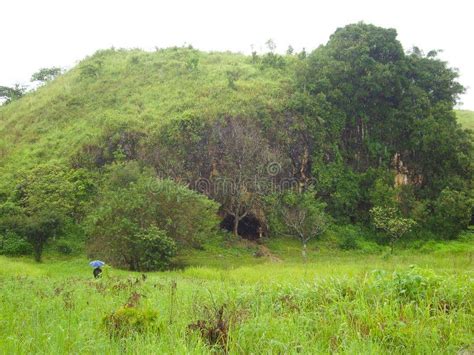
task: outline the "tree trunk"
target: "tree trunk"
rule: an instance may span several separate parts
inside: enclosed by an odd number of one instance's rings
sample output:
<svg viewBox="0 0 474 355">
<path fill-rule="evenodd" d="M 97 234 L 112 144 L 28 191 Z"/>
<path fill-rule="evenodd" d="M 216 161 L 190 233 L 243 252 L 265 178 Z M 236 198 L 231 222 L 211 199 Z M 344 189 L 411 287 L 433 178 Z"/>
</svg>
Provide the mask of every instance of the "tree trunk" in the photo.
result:
<svg viewBox="0 0 474 355">
<path fill-rule="evenodd" d="M 305 241 L 303 244 L 302 255 L 304 262 L 306 262 L 307 252 L 307 245 Z"/>
<path fill-rule="evenodd" d="M 239 219 L 236 215 L 236 217 L 234 217 L 233 230 L 234 237 L 238 237 L 238 229 L 239 223 Z"/>
<path fill-rule="evenodd" d="M 34 258 L 36 262 L 41 262 L 41 258 L 42 254 L 43 245 L 41 241 L 36 241 L 33 246 L 34 252 Z"/>
</svg>

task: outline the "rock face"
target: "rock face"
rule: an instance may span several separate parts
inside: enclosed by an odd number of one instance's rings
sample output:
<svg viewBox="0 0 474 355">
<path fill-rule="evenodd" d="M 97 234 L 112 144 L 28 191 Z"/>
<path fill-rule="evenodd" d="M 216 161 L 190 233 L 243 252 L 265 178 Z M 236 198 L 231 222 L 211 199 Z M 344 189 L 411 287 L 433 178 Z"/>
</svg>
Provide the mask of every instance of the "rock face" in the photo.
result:
<svg viewBox="0 0 474 355">
<path fill-rule="evenodd" d="M 393 158 L 392 163 L 396 171 L 395 179 L 394 183 L 396 188 L 397 187 L 402 185 L 406 185 L 409 183 L 408 174 L 408 170 L 404 165 L 399 153 L 396 153 Z"/>
<path fill-rule="evenodd" d="M 394 185 L 395 187 L 412 184 L 413 185 L 418 185 L 422 183 L 423 179 L 422 175 L 418 174 L 414 174 L 410 172 L 406 165 L 405 165 L 401 159 L 401 155 L 397 152 L 392 159 L 392 165 L 395 170 L 396 174 L 394 180 Z"/>
</svg>

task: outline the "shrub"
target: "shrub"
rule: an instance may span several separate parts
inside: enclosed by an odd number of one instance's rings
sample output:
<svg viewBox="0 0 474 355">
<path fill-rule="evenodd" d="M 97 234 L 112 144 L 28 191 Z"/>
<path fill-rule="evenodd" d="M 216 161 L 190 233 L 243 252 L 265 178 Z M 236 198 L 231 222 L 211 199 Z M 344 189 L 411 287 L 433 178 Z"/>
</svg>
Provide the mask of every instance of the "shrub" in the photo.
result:
<svg viewBox="0 0 474 355">
<path fill-rule="evenodd" d="M 113 266 L 125 267 L 131 270 L 162 270 L 169 266 L 170 258 L 176 254 L 176 245 L 185 246 L 195 245 L 212 233 L 217 225 L 217 204 L 204 196 L 170 180 L 158 180 L 151 171 L 142 170 L 135 162 L 113 165 L 99 198 L 97 209 L 90 215 L 88 249 L 89 255 L 94 258 L 105 259 Z"/>
<path fill-rule="evenodd" d="M 0 254 L 9 256 L 13 256 L 30 255 L 32 252 L 32 248 L 31 244 L 21 237 L 15 234 L 11 233 L 7 233 L 4 237 L 0 237 L 1 241 L 0 248 Z"/>
<path fill-rule="evenodd" d="M 58 241 L 56 248 L 58 252 L 65 255 L 69 255 L 73 253 L 73 248 L 68 241 L 62 240 L 60 241 Z"/>
<path fill-rule="evenodd" d="M 434 212 L 429 220 L 429 227 L 436 233 L 449 239 L 453 239 L 463 230 L 467 228 L 471 220 L 474 203 L 474 199 L 467 193 L 462 191 L 457 191 L 449 189 L 444 189 L 441 193 L 438 198 L 433 204 L 433 208 Z"/>
<path fill-rule="evenodd" d="M 397 271 L 392 273 L 391 275 L 383 271 L 375 271 L 375 286 L 388 297 L 392 297 L 402 302 L 411 301 L 415 301 L 419 302 L 427 297 L 427 295 L 436 293 L 441 283 L 442 279 L 429 270 L 421 269 L 415 266 L 411 266 L 408 270 Z"/>
<path fill-rule="evenodd" d="M 147 331 L 158 329 L 157 319 L 158 317 L 158 312 L 147 308 L 143 308 L 127 307 L 125 306 L 104 317 L 103 322 L 106 330 L 111 337 L 126 337 L 138 333 L 143 333 Z"/>
<path fill-rule="evenodd" d="M 360 229 L 355 226 L 349 225 L 343 226 L 338 226 L 334 228 L 336 233 L 340 236 L 340 240 L 338 244 L 339 248 L 343 250 L 348 250 L 361 249 L 359 244 L 358 239 L 361 233 Z"/>
<path fill-rule="evenodd" d="M 169 238 L 164 231 L 159 229 L 155 226 L 152 226 L 147 229 L 137 234 L 135 238 L 136 243 L 139 243 L 141 251 L 140 265 L 140 269 L 145 271 L 152 270 L 164 270 L 169 267 L 171 258 L 176 255 L 177 249 L 176 244 L 173 239 Z"/>
<path fill-rule="evenodd" d="M 353 235 L 346 235 L 343 239 L 339 244 L 339 248 L 343 250 L 350 250 L 359 249 L 359 246 L 356 239 Z"/>
</svg>

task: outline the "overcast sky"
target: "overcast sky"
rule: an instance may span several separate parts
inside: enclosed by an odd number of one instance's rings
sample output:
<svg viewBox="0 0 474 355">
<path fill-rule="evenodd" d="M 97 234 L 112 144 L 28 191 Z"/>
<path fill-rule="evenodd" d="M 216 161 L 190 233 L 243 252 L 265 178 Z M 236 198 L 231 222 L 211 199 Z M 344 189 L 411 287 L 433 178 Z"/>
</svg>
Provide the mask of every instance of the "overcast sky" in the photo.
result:
<svg viewBox="0 0 474 355">
<path fill-rule="evenodd" d="M 291 44 L 297 51 L 304 47 L 309 50 L 327 42 L 330 35 L 339 27 L 359 21 L 397 29 L 399 38 L 406 49 L 416 45 L 426 51 L 433 49 L 443 49 L 442 58 L 448 61 L 451 66 L 459 69 L 461 83 L 468 88 L 473 87 L 461 98 L 464 104 L 461 108 L 474 110 L 474 52 L 472 44 L 473 27 L 472 20 L 474 12 L 468 1 L 366 0 L 285 1 L 231 0 L 194 0 L 150 1 L 140 0 L 0 0 L 0 85 L 10 85 L 28 82 L 32 73 L 42 67 L 57 66 L 69 68 L 82 58 L 100 49 L 112 47 L 139 48 L 149 50 L 187 43 L 201 50 L 228 50 L 249 53 L 253 44 L 256 50 L 264 47 L 265 41 L 271 38 L 277 45 L 277 50 L 283 51 Z"/>
</svg>

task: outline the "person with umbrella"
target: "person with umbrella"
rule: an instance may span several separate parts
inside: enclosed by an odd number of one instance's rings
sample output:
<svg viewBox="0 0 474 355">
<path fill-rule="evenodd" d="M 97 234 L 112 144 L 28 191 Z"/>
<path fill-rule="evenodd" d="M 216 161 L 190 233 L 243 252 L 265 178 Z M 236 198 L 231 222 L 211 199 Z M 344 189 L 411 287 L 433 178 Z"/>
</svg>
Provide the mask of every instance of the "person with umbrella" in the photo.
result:
<svg viewBox="0 0 474 355">
<path fill-rule="evenodd" d="M 105 263 L 105 262 L 98 260 L 97 260 L 89 262 L 90 266 L 94 267 L 93 274 L 94 278 L 96 278 L 96 279 L 101 277 L 102 271 L 101 267 L 106 264 Z"/>
</svg>

